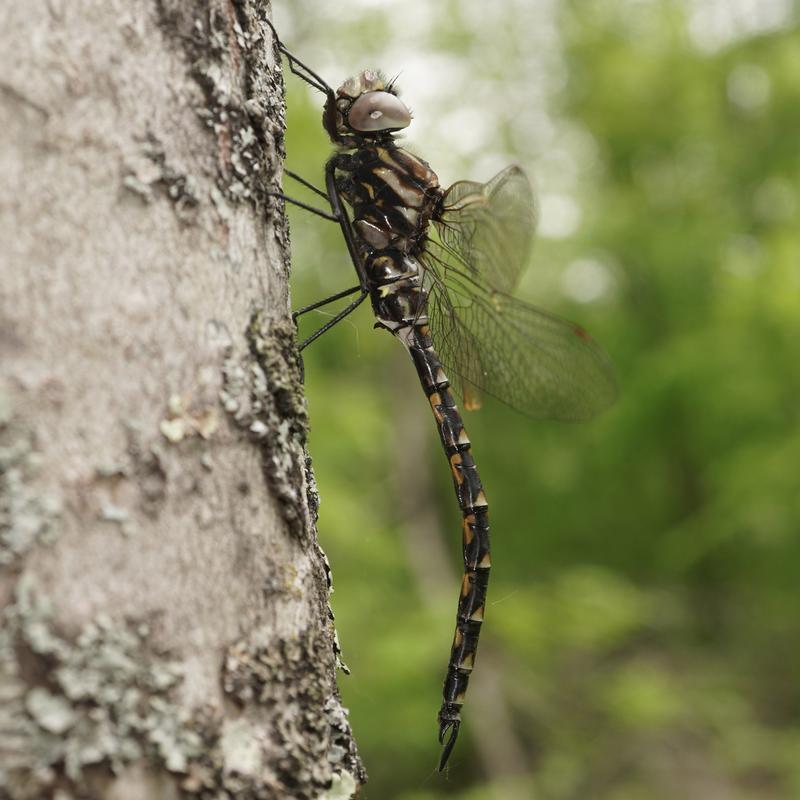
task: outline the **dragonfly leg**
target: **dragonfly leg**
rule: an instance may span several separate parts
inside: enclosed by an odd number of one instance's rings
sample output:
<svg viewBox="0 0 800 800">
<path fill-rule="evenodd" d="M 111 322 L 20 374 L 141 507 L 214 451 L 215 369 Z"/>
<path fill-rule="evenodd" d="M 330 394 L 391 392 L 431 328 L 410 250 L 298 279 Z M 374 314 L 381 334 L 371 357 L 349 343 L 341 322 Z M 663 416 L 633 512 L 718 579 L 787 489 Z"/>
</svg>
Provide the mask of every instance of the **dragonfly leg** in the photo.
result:
<svg viewBox="0 0 800 800">
<path fill-rule="evenodd" d="M 308 188 L 324 199 L 329 200 L 329 195 L 325 191 L 320 189 L 299 175 L 287 169 L 284 169 L 284 174 Z"/>
<path fill-rule="evenodd" d="M 359 296 L 340 312 L 302 342 L 298 345 L 298 350 L 301 351 L 311 343 L 338 323 L 358 307 L 368 295 L 368 291 L 359 286 L 358 288 L 360 292 Z M 338 296 L 343 296 L 352 292 L 350 290 Z M 327 300 L 317 304 L 317 307 L 324 304 Z M 308 307 L 303 310 L 310 310 Z M 328 300 L 337 299 L 335 297 Z"/>
<path fill-rule="evenodd" d="M 269 20 L 265 20 L 273 32 L 279 51 L 288 59 L 290 71 L 302 80 L 314 88 L 329 96 L 333 96 L 333 91 L 329 85 L 317 74 L 291 53 L 282 43 L 273 25 Z"/>
<path fill-rule="evenodd" d="M 356 286 L 349 288 L 330 296 L 303 307 L 292 313 L 292 319 L 295 321 L 300 316 L 308 312 L 328 304 L 362 289 L 361 285 L 356 285 Z"/>
<path fill-rule="evenodd" d="M 267 192 L 267 196 L 276 197 L 282 199 L 286 202 L 290 203 L 325 219 L 334 222 L 340 222 L 339 217 L 329 212 L 314 207 L 301 201 L 295 199 L 280 192 Z"/>
</svg>

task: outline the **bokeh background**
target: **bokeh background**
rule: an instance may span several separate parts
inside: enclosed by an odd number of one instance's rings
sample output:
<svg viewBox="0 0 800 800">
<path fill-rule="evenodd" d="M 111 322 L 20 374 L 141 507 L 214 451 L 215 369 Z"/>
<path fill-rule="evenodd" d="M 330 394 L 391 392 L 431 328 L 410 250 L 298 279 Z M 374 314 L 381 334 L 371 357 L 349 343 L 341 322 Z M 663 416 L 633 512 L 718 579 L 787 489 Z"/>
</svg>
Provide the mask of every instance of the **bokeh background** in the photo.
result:
<svg viewBox="0 0 800 800">
<path fill-rule="evenodd" d="M 405 144 L 432 164 L 445 186 L 460 178 L 486 180 L 511 161 L 523 164 L 535 182 L 543 211 L 538 241 L 519 295 L 585 326 L 613 355 L 622 393 L 614 409 L 587 425 L 533 422 L 492 401 L 466 419 L 491 505 L 494 567 L 487 618 L 461 737 L 447 774 L 437 774 L 436 719 L 459 587 L 460 519 L 430 413 L 405 351 L 385 332 L 374 332 L 368 303 L 305 352 L 313 460 L 322 498 L 319 533 L 335 572 L 334 605 L 344 656 L 353 673 L 340 684 L 370 777 L 367 800 L 525 799 L 538 800 L 791 800 L 800 797 L 800 14 L 792 0 L 335 0 L 275 0 L 275 18 L 286 44 L 335 85 L 365 66 L 395 74 L 415 117 Z M 355 283 L 337 226 L 292 209 L 293 303 L 295 308 Z M 321 96 L 288 75 L 288 167 L 319 183 L 330 147 L 320 125 Z M 329 318 L 318 312 L 303 324 L 305 334 Z M 285 188 L 298 198 L 314 199 L 287 181 Z"/>
</svg>

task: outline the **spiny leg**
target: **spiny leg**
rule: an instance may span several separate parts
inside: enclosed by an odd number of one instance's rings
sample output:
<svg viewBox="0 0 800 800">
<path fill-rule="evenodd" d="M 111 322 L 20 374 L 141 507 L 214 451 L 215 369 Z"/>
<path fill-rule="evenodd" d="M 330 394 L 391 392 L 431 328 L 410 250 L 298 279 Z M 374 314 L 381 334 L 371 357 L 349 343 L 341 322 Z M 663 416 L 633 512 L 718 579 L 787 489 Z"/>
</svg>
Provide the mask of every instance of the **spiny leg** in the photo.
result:
<svg viewBox="0 0 800 800">
<path fill-rule="evenodd" d="M 335 184 L 334 159 L 331 159 L 326 166 L 326 180 L 327 194 L 307 184 L 311 188 L 329 199 L 333 213 L 332 217 L 340 224 L 347 246 L 348 251 L 360 280 L 359 286 L 348 289 L 322 300 L 301 309 L 293 315 L 294 322 L 302 314 L 359 290 L 360 294 L 357 298 L 320 328 L 298 345 L 298 350 L 301 351 L 351 313 L 360 305 L 369 294 L 367 287 L 367 280 L 361 256 L 355 240 L 347 213 L 338 194 Z M 298 177 L 302 184 L 306 182 Z"/>
<path fill-rule="evenodd" d="M 339 217 L 329 212 L 318 209 L 295 199 L 281 192 L 268 192 L 269 196 L 279 197 L 290 203 L 330 221 L 340 222 Z M 284 174 L 298 182 L 304 186 L 330 202 L 329 194 L 315 186 L 310 182 L 288 169 L 284 169 Z"/>
<path fill-rule="evenodd" d="M 276 197 L 312 213 L 324 219 L 335 222 L 340 222 L 339 217 L 331 213 L 314 207 L 301 201 L 295 199 L 280 192 L 267 192 L 266 194 L 272 197 Z"/>
<path fill-rule="evenodd" d="M 284 174 L 295 180 L 325 199 L 329 201 L 329 195 L 324 191 L 313 185 L 313 184 L 297 174 L 287 169 L 284 169 Z"/>
<path fill-rule="evenodd" d="M 269 20 L 265 20 L 273 32 L 278 48 L 287 58 L 289 62 L 290 71 L 302 80 L 316 89 L 327 95 L 332 96 L 334 92 L 329 85 L 316 73 L 296 57 L 284 46 L 273 25 Z"/>
<path fill-rule="evenodd" d="M 357 250 L 351 238 L 348 238 L 349 221 L 333 188 L 333 167 L 331 162 L 326 169 L 327 192 L 318 189 L 299 176 L 287 170 L 287 174 L 331 202 L 333 214 L 327 213 L 282 194 L 278 195 L 285 200 L 326 219 L 338 222 L 342 226 L 351 256 L 363 283 L 363 269 L 357 256 Z M 288 59 L 290 71 L 305 82 L 326 95 L 332 108 L 335 101 L 335 94 L 332 88 L 315 72 L 289 51 L 282 42 L 270 20 L 265 20 L 272 31 L 279 50 Z M 300 344 L 298 350 L 302 350 L 347 316 L 360 305 L 370 293 L 360 284 L 360 295 L 345 308 Z M 305 312 L 351 293 L 356 289 L 345 291 L 303 309 L 296 313 L 293 318 Z"/>
<path fill-rule="evenodd" d="M 300 352 L 311 343 L 342 320 L 358 307 L 368 295 L 370 293 L 359 286 L 360 295 L 345 308 L 325 324 L 306 339 L 297 347 Z M 320 303 L 324 305 L 327 300 Z M 347 294 L 352 293 L 348 290 Z"/>
<path fill-rule="evenodd" d="M 349 288 L 299 309 L 292 314 L 292 318 L 296 325 L 299 316 L 359 291 L 361 295 L 327 323 L 301 343 L 297 349 L 301 350 L 347 316 L 364 300 L 368 293 L 364 286 L 360 284 Z M 329 220 L 341 223 L 342 219 L 334 213 L 327 213 L 282 194 L 273 193 L 272 195 L 281 197 L 286 201 Z M 330 195 L 295 173 L 288 170 L 283 170 L 287 175 L 329 201 Z"/>
<path fill-rule="evenodd" d="M 292 317 L 295 321 L 300 316 L 308 312 L 328 304 L 362 289 L 361 285 L 356 285 L 356 286 L 349 288 L 330 296 L 303 307 L 292 313 Z"/>
<path fill-rule="evenodd" d="M 290 71 L 299 78 L 314 88 L 325 94 L 332 92 L 332 89 L 321 78 L 283 46 L 283 43 L 278 42 L 279 49 L 288 59 Z"/>
<path fill-rule="evenodd" d="M 284 46 L 270 20 L 265 20 L 273 32 L 279 51 L 285 55 L 288 60 L 290 71 L 302 80 L 329 97 L 333 97 L 333 90 L 323 79 L 295 56 Z M 336 222 L 340 221 L 339 217 L 334 214 L 321 210 L 290 197 L 282 193 L 268 192 L 270 196 L 279 197 L 286 201 L 311 212 L 325 219 Z M 300 176 L 288 170 L 284 170 L 287 175 L 329 201 L 329 195 L 311 184 Z M 297 67 L 305 71 L 299 71 Z"/>
</svg>

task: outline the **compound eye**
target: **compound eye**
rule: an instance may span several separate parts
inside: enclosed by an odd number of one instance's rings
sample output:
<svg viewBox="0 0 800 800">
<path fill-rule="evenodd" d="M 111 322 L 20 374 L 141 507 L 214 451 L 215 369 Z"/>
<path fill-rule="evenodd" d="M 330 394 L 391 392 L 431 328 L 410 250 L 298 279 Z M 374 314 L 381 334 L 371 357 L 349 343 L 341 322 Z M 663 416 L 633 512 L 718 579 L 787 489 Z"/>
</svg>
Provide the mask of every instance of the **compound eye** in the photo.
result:
<svg viewBox="0 0 800 800">
<path fill-rule="evenodd" d="M 348 115 L 348 123 L 352 129 L 362 132 L 372 132 L 402 129 L 408 127 L 411 121 L 411 115 L 408 109 L 400 99 L 391 93 L 382 91 L 373 91 L 362 94 L 353 104 Z"/>
</svg>

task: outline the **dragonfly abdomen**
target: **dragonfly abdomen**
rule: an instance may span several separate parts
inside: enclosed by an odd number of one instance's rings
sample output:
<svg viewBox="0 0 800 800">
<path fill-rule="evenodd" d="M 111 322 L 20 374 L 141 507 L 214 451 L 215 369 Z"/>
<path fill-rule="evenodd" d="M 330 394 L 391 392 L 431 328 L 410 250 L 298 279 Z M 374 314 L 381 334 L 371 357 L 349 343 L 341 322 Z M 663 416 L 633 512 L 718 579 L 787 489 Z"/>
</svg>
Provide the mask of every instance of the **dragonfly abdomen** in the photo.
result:
<svg viewBox="0 0 800 800">
<path fill-rule="evenodd" d="M 396 333 L 408 347 L 435 418 L 441 441 L 451 467 L 455 491 L 462 514 L 464 572 L 456 618 L 456 628 L 443 689 L 443 702 L 439 712 L 440 740 L 445 746 L 441 756 L 439 768 L 443 768 L 450 754 L 460 727 L 460 710 L 463 704 L 474 663 L 485 610 L 486 595 L 491 567 L 488 510 L 488 505 L 461 416 L 450 389 L 450 383 L 430 339 L 427 324 L 419 323 Z"/>
<path fill-rule="evenodd" d="M 352 155 L 341 156 L 336 166 L 341 170 L 340 191 L 354 211 L 353 228 L 360 248 L 373 309 L 381 327 L 387 328 L 408 347 L 436 420 L 438 432 L 450 465 L 456 495 L 462 513 L 464 571 L 456 619 L 456 627 L 443 688 L 443 701 L 438 716 L 440 742 L 444 745 L 438 769 L 443 769 L 456 741 L 461 722 L 460 710 L 463 704 L 474 663 L 483 618 L 490 569 L 488 505 L 462 419 L 450 388 L 450 384 L 431 340 L 427 315 L 428 293 L 422 282 L 423 267 L 418 257 L 425 252 L 429 222 L 440 207 L 442 194 L 438 179 L 426 162 L 395 146 L 364 146 Z"/>
<path fill-rule="evenodd" d="M 488 506 L 469 441 L 447 377 L 431 340 L 427 314 L 428 293 L 422 283 L 422 266 L 416 256 L 426 245 L 428 223 L 442 195 L 437 179 L 426 163 L 398 148 L 363 148 L 346 163 L 351 173 L 344 184 L 344 195 L 355 211 L 354 229 L 364 255 L 364 266 L 374 313 L 382 325 L 403 341 L 410 352 L 436 420 L 438 432 L 451 468 L 455 491 L 462 514 L 464 571 L 456 619 L 456 627 L 443 688 L 443 701 L 438 716 L 440 741 L 444 746 L 438 768 L 443 769 L 455 743 L 461 723 L 460 715 L 474 663 L 483 618 L 490 568 Z"/>
<path fill-rule="evenodd" d="M 373 252 L 366 260 L 365 267 L 373 310 L 381 326 L 393 332 L 409 329 L 412 324 L 422 321 L 427 323 L 426 309 L 427 293 L 421 282 L 421 267 L 417 259 L 398 250 Z"/>
</svg>

